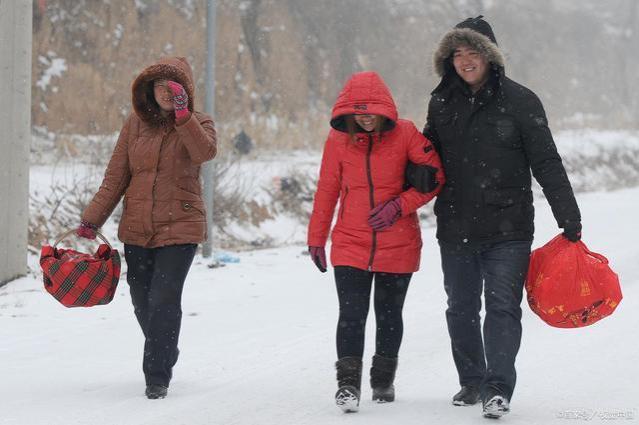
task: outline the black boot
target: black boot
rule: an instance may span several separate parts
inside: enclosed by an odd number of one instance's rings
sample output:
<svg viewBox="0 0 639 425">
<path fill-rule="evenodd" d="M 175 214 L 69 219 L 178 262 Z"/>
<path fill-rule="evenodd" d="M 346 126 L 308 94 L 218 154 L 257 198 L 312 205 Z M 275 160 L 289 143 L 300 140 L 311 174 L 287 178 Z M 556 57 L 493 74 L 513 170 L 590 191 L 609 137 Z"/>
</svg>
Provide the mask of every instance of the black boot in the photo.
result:
<svg viewBox="0 0 639 425">
<path fill-rule="evenodd" d="M 147 385 L 145 393 L 148 399 L 162 399 L 166 397 L 167 396 L 168 388 L 162 385 L 158 385 L 150 384 L 152 385 Z"/>
<path fill-rule="evenodd" d="M 480 399 L 480 392 L 479 387 L 471 385 L 464 385 L 458 393 L 453 396 L 452 404 L 456 406 L 467 406 L 474 405 L 478 403 Z"/>
<path fill-rule="evenodd" d="M 361 390 L 362 359 L 357 357 L 343 357 L 336 362 L 338 389 L 335 395 L 335 399 L 336 405 L 342 409 L 346 413 L 357 412 L 360 400 Z"/>
<path fill-rule="evenodd" d="M 395 397 L 394 380 L 398 362 L 397 358 L 386 358 L 378 355 L 374 355 L 372 361 L 372 366 L 370 372 L 370 381 L 372 389 L 373 389 L 372 400 L 381 403 L 394 401 Z"/>
</svg>

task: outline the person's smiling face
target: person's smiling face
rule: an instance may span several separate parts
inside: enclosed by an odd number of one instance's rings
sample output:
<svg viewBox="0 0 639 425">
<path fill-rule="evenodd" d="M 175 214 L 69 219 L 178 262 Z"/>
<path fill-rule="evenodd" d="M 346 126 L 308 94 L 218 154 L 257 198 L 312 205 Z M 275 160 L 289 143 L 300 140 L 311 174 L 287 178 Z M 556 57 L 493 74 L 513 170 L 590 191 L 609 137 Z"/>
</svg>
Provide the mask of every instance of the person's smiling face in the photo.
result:
<svg viewBox="0 0 639 425">
<path fill-rule="evenodd" d="M 457 73 L 470 87 L 473 92 L 477 91 L 485 83 L 488 78 L 489 63 L 483 55 L 469 46 L 461 46 L 456 48 L 453 54 L 453 65 Z"/>
<path fill-rule="evenodd" d="M 167 80 L 156 80 L 153 82 L 154 96 L 155 100 L 163 111 L 169 112 L 174 110 L 173 98 L 173 94 L 168 86 Z"/>
<path fill-rule="evenodd" d="M 376 127 L 380 116 L 368 114 L 355 114 L 354 117 L 355 122 L 363 129 L 368 132 L 373 131 Z"/>
</svg>

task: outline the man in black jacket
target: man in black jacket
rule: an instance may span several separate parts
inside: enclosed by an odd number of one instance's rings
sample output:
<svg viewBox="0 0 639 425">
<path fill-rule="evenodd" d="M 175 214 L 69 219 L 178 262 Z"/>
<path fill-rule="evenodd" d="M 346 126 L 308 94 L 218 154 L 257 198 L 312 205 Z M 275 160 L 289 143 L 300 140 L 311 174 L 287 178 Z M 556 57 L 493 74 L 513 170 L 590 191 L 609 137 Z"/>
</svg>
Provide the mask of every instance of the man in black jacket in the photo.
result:
<svg viewBox="0 0 639 425">
<path fill-rule="evenodd" d="M 581 236 L 580 213 L 566 173 L 556 149 L 541 102 L 533 92 L 505 77 L 503 58 L 490 25 L 480 17 L 464 20 L 442 38 L 434 57 L 435 68 L 442 80 L 432 93 L 424 133 L 433 143 L 441 157 L 447 181 L 435 204 L 445 289 L 448 296 L 447 320 L 453 355 L 462 389 L 453 398 L 453 405 L 468 405 L 483 401 L 484 417 L 499 417 L 508 412 L 516 378 L 514 363 L 521 339 L 521 303 L 534 229 L 534 215 L 531 173 L 540 184 L 564 236 L 575 243 Z M 482 336 L 479 317 L 482 289 L 485 294 L 485 318 Z"/>
</svg>

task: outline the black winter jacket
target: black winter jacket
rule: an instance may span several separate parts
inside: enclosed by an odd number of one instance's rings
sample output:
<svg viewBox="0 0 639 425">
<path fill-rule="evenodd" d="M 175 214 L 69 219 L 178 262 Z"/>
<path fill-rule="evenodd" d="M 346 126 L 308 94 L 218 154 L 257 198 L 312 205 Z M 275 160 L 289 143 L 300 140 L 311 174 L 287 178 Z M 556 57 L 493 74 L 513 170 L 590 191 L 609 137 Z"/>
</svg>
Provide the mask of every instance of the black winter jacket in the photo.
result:
<svg viewBox="0 0 639 425">
<path fill-rule="evenodd" d="M 474 95 L 454 71 L 447 73 L 438 87 L 432 92 L 424 134 L 432 141 L 441 158 L 447 181 L 435 204 L 438 227 L 437 236 L 439 240 L 454 243 L 487 243 L 511 240 L 532 240 L 534 231 L 534 211 L 531 187 L 531 172 L 542 187 L 559 227 L 580 221 L 580 213 L 564 167 L 556 149 L 541 102 L 533 92 L 506 77 L 502 67 L 492 64 L 490 80 Z"/>
</svg>

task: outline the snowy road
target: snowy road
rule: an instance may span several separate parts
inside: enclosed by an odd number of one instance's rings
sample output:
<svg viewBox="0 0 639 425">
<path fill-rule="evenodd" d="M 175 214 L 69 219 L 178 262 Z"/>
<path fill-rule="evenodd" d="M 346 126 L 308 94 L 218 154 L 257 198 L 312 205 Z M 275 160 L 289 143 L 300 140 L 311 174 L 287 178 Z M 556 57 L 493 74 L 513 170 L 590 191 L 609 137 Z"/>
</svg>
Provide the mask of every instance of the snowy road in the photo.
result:
<svg viewBox="0 0 639 425">
<path fill-rule="evenodd" d="M 365 374 L 362 405 L 359 414 L 344 415 L 333 406 L 334 380 L 334 331 L 338 304 L 331 275 L 318 273 L 300 246 L 239 254 L 242 262 L 212 271 L 199 259 L 186 282 L 180 359 L 167 400 L 147 401 L 141 369 L 142 336 L 135 322 L 125 280 L 121 281 L 117 297 L 110 306 L 81 310 L 64 309 L 42 290 L 40 279 L 23 278 L 0 289 L 0 425 L 54 425 L 233 424 L 252 425 L 389 424 L 462 424 L 485 423 L 478 407 L 452 407 L 450 397 L 458 389 L 444 318 L 445 301 L 433 228 L 425 229 L 422 270 L 413 277 L 405 309 L 405 331 L 397 379 L 397 402 L 385 405 L 372 404 Z M 562 424 L 588 421 L 636 423 L 639 417 L 639 403 L 636 390 L 639 379 L 639 347 L 635 333 L 639 325 L 639 229 L 635 221 L 639 204 L 639 189 L 579 196 L 586 242 L 592 250 L 607 255 L 621 279 L 624 298 L 615 315 L 591 327 L 577 330 L 554 329 L 545 325 L 524 306 L 524 337 L 518 361 L 518 382 L 511 413 L 501 421 L 510 424 Z M 537 201 L 537 247 L 557 232 L 546 203 Z M 373 345 L 370 319 L 364 370 L 369 368 Z"/>
</svg>

